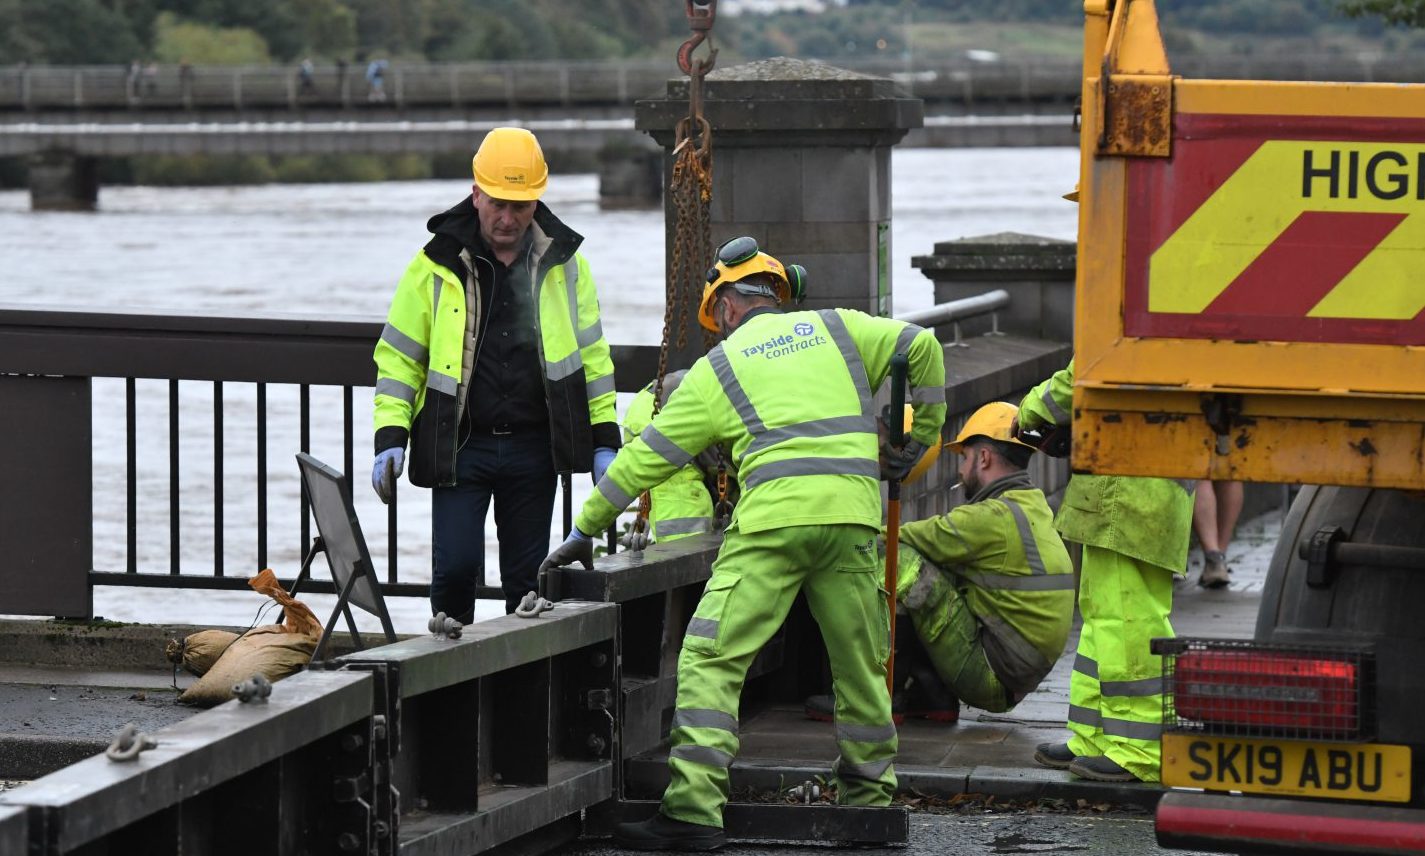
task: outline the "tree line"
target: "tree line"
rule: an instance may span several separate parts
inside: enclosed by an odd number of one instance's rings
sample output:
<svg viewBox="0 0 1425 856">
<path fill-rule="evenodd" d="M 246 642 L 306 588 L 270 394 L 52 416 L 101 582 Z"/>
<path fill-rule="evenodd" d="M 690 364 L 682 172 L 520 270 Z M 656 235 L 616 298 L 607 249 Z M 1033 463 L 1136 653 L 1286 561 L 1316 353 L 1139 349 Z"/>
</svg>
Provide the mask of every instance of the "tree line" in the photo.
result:
<svg viewBox="0 0 1425 856">
<path fill-rule="evenodd" d="M 687 34 L 683 0 L 225 0 L 0 0 L 0 64 L 126 64 L 138 59 L 163 63 L 224 64 L 296 63 L 302 60 L 358 62 L 376 58 L 418 61 L 633 58 L 666 57 Z M 971 3 L 964 0 L 848 0 L 819 14 L 720 15 L 714 34 L 728 61 L 784 55 L 832 60 L 848 57 L 949 54 L 975 44 L 1027 53 L 1070 53 L 1083 16 L 1080 0 L 998 0 L 994 3 Z M 1425 0 L 1158 0 L 1165 30 L 1182 46 L 1210 46 L 1220 37 L 1375 36 L 1392 24 L 1425 26 Z"/>
</svg>

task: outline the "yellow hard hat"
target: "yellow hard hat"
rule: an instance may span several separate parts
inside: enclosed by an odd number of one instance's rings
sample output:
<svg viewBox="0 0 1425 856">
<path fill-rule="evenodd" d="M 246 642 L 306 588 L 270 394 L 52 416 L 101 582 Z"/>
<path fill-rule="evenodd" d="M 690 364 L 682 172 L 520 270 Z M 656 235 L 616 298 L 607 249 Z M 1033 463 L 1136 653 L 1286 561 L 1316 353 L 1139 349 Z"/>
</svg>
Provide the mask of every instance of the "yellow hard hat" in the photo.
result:
<svg viewBox="0 0 1425 856">
<path fill-rule="evenodd" d="M 957 454 L 961 452 L 965 443 L 975 437 L 984 437 L 994 440 L 1018 445 L 1033 449 L 1034 447 L 1022 442 L 1013 436 L 1011 428 L 1018 414 L 1018 408 L 1009 402 L 992 402 L 981 407 L 972 414 L 954 441 L 945 444 L 945 449 Z"/>
<path fill-rule="evenodd" d="M 717 323 L 712 313 L 717 290 L 724 285 L 736 285 L 746 278 L 759 273 L 770 273 L 776 281 L 775 288 L 770 294 L 766 287 L 750 285 L 737 288 L 744 294 L 764 294 L 777 300 L 779 304 L 788 302 L 793 296 L 793 291 L 786 269 L 777 259 L 760 251 L 754 238 L 743 236 L 724 243 L 718 250 L 716 265 L 709 270 L 698 313 L 699 323 L 708 331 L 718 333 Z"/>
<path fill-rule="evenodd" d="M 939 456 L 941 444 L 937 442 L 930 445 L 918 461 L 901 481 L 903 486 L 914 483 L 923 476 L 935 463 Z M 913 409 L 911 405 L 907 404 L 904 409 L 904 433 L 909 438 L 913 425 Z"/>
<path fill-rule="evenodd" d="M 499 127 L 490 131 L 485 137 L 472 160 L 472 169 L 475 182 L 483 193 L 493 198 L 514 201 L 530 201 L 539 199 L 545 191 L 548 175 L 548 168 L 538 141 L 529 130 L 512 127 Z"/>
</svg>

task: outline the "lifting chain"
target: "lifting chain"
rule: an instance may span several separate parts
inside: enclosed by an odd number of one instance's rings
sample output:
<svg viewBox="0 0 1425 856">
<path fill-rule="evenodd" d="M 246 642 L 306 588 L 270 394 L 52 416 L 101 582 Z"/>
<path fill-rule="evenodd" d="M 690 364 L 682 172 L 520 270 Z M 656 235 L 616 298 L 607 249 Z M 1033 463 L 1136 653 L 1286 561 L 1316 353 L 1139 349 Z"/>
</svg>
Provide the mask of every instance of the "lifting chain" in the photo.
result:
<svg viewBox="0 0 1425 856">
<path fill-rule="evenodd" d="M 681 45 L 676 56 L 679 68 L 689 76 L 689 114 L 675 125 L 672 171 L 669 190 L 674 212 L 674 232 L 666 276 L 665 314 L 654 389 L 653 416 L 660 412 L 675 315 L 678 332 L 676 347 L 681 352 L 686 346 L 689 306 L 700 298 L 705 279 L 704 261 L 711 257 L 710 206 L 712 191 L 712 129 L 703 114 L 703 79 L 715 65 L 717 50 L 710 42 L 717 0 L 685 0 L 691 37 Z M 648 542 L 651 501 L 647 490 L 639 497 L 639 507 L 630 541 L 636 550 Z M 707 59 L 694 61 L 692 53 L 705 41 L 709 42 Z M 705 334 L 704 344 L 712 346 Z"/>
</svg>

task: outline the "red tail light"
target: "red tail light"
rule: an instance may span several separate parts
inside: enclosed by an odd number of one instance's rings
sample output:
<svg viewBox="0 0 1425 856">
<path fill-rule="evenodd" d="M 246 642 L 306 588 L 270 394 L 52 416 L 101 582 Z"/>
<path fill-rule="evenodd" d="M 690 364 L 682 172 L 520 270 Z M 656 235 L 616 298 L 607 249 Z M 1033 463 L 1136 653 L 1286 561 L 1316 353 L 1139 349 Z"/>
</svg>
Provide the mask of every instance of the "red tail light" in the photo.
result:
<svg viewBox="0 0 1425 856">
<path fill-rule="evenodd" d="M 1176 718 L 1239 731 L 1264 732 L 1286 736 L 1286 732 L 1330 738 L 1356 738 L 1362 731 L 1360 663 L 1349 654 L 1342 658 L 1243 647 L 1230 649 L 1189 649 L 1177 655 L 1171 680 Z"/>
</svg>

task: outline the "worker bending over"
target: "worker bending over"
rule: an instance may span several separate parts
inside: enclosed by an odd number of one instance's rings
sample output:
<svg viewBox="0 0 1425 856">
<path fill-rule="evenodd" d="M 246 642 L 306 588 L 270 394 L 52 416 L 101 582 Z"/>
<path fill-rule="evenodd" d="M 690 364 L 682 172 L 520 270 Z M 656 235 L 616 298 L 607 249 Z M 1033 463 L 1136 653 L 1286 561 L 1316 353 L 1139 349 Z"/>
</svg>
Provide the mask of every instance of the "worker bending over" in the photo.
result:
<svg viewBox="0 0 1425 856">
<path fill-rule="evenodd" d="M 647 522 L 650 530 L 637 539 L 626 544 L 632 549 L 641 549 L 649 540 L 664 543 L 694 535 L 715 532 L 714 501 L 705 482 L 704 454 L 700 456 L 648 491 L 650 504 Z M 654 415 L 654 399 L 657 383 L 656 379 L 640 391 L 631 402 L 623 420 L 624 442 L 630 443 L 646 430 Z M 664 375 L 660 401 L 663 406 L 686 375 L 685 369 Z M 638 537 L 639 533 L 634 533 L 629 537 Z"/>
<path fill-rule="evenodd" d="M 1056 523 L 1063 538 L 1084 544 L 1079 599 L 1082 627 L 1070 685 L 1068 727 L 1073 735 L 1066 744 L 1041 743 L 1035 754 L 1036 762 L 1094 780 L 1159 782 L 1163 706 L 1161 660 L 1149 650 L 1152 638 L 1174 636 L 1170 621 L 1174 575 L 1185 574 L 1193 505 L 1192 489 L 1169 479 L 1077 474 L 1070 479 Z M 1031 391 L 1020 404 L 1019 427 L 1034 430 L 1046 425 L 1067 426 L 1071 420 L 1074 367 L 1073 362 Z"/>
<path fill-rule="evenodd" d="M 933 334 L 914 325 L 844 309 L 783 312 L 785 304 L 799 302 L 804 282 L 745 236 L 720 247 L 698 313 L 703 327 L 721 332 L 725 340 L 696 362 L 648 429 L 620 453 L 576 519 L 576 531 L 545 560 L 544 568 L 579 561 L 591 567 L 591 534 L 601 531 L 642 491 L 664 480 L 714 443 L 729 443 L 743 491 L 681 648 L 669 760 L 671 780 L 654 819 L 619 826 L 615 835 L 622 846 L 640 849 L 714 849 L 723 845 L 723 809 L 728 797 L 728 768 L 737 753 L 739 698 L 749 664 L 782 623 L 800 589 L 822 631 L 837 689 L 836 734 L 840 755 L 833 771 L 842 804 L 889 805 L 896 783 L 892 762 L 898 745 L 886 687 L 889 617 L 876 545 L 883 514 L 878 479 L 883 467 L 898 478 L 908 472 L 928 444 L 937 442 L 945 411 L 943 350 Z M 908 354 L 915 414 L 913 430 L 902 444 L 879 446 L 872 394 L 885 379 L 897 352 Z"/>
<path fill-rule="evenodd" d="M 1017 407 L 999 401 L 979 408 L 946 450 L 962 455 L 959 474 L 967 502 L 931 519 L 909 522 L 900 527 L 897 601 L 908 614 L 915 631 L 897 646 L 896 671 L 909 677 L 895 684 L 906 692 L 905 712 L 948 723 L 958 719 L 957 699 L 982 710 L 1001 712 L 1012 708 L 1042 681 L 1063 651 L 1072 621 L 1074 578 L 1068 551 L 1053 527 L 1052 514 L 1042 491 L 1033 485 L 1025 469 L 1035 450 L 1011 435 Z M 814 696 L 807 701 L 808 714 L 815 717 L 830 704 L 830 696 Z"/>
</svg>

